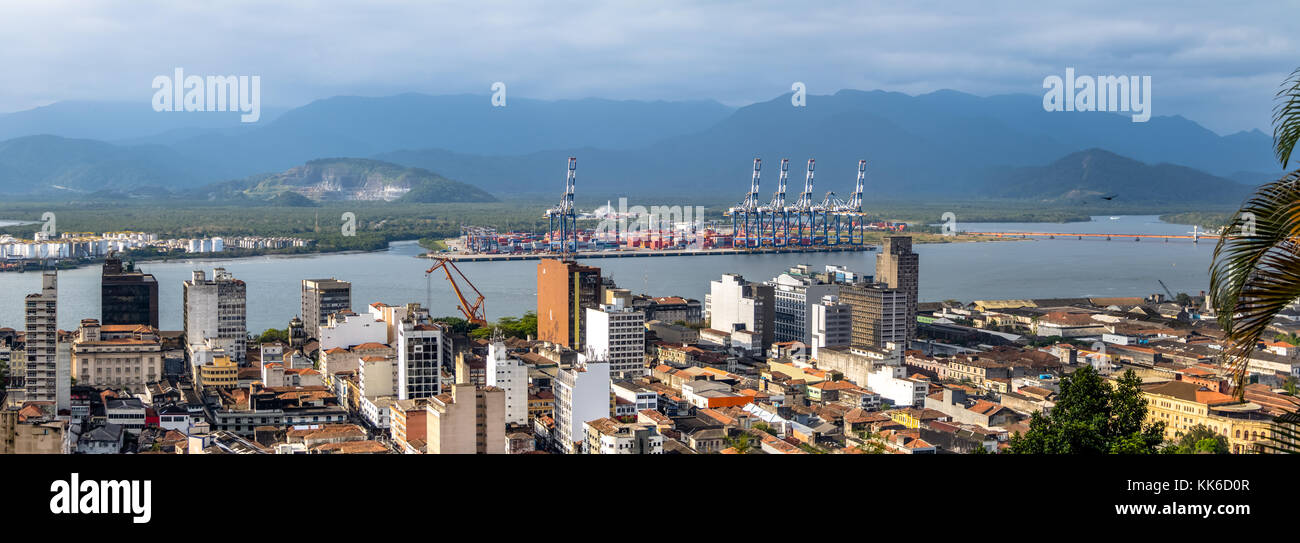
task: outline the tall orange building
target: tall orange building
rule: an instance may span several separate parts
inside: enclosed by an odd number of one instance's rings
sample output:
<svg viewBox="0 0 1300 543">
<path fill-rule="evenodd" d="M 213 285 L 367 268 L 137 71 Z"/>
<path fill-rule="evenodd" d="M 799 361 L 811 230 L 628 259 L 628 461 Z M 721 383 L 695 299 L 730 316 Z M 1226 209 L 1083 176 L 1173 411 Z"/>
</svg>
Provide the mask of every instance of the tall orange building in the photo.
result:
<svg viewBox="0 0 1300 543">
<path fill-rule="evenodd" d="M 567 346 L 581 352 L 585 344 L 585 308 L 599 308 L 602 282 L 599 268 L 581 265 L 572 260 L 544 259 L 538 263 L 537 280 L 537 295 L 538 339 Z"/>
</svg>

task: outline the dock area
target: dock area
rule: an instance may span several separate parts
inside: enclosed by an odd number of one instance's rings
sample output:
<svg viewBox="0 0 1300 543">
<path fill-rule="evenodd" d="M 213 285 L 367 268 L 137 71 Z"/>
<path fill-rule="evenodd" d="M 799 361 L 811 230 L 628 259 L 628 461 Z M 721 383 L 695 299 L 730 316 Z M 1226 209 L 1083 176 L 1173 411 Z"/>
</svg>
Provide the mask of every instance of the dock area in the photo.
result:
<svg viewBox="0 0 1300 543">
<path fill-rule="evenodd" d="M 828 253 L 873 251 L 877 249 L 877 245 L 845 245 L 817 246 L 769 247 L 746 249 L 711 249 L 691 250 L 687 249 L 659 250 L 617 250 L 582 252 L 565 254 L 557 253 L 487 254 L 474 254 L 440 253 L 435 256 L 457 262 L 482 262 L 536 260 L 561 257 L 580 259 L 613 258 L 680 257 L 771 254 L 796 253 Z M 428 258 L 431 254 L 426 254 L 421 257 Z"/>
</svg>

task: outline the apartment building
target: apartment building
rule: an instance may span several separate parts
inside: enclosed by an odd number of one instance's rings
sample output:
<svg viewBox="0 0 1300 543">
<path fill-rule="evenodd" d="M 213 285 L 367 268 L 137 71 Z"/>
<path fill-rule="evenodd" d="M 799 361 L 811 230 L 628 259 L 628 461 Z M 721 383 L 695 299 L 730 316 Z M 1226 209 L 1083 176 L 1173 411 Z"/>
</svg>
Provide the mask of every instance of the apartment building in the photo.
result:
<svg viewBox="0 0 1300 543">
<path fill-rule="evenodd" d="M 737 274 L 724 274 L 721 279 L 710 283 L 710 291 L 706 298 L 706 310 L 711 328 L 727 332 L 739 329 L 751 331 L 761 336 L 762 349 L 766 350 L 774 340 L 774 327 L 775 311 L 773 286 L 749 282 Z"/>
<path fill-rule="evenodd" d="M 510 356 L 502 338 L 498 333 L 489 346 L 486 362 L 486 375 L 487 385 L 501 389 L 505 397 L 505 420 L 507 424 L 523 425 L 528 422 L 529 400 L 529 390 L 528 365 L 521 360 Z"/>
<path fill-rule="evenodd" d="M 426 421 L 427 454 L 506 454 L 505 427 L 505 396 L 501 389 L 494 387 L 479 387 L 466 383 L 459 383 L 451 386 L 451 392 L 438 395 L 428 399 Z"/>
<path fill-rule="evenodd" d="M 26 360 L 23 370 L 24 401 L 55 402 L 59 409 L 69 408 L 70 404 L 70 392 L 72 367 L 69 348 L 60 344 L 57 326 L 58 288 L 56 272 L 42 272 L 42 288 L 40 292 L 27 295 L 25 299 L 26 349 Z"/>
<path fill-rule="evenodd" d="M 622 423 L 610 418 L 604 418 L 584 423 L 585 439 L 584 453 L 589 454 L 663 454 L 663 437 L 659 432 L 657 425 L 649 422 Z"/>
<path fill-rule="evenodd" d="M 826 295 L 811 306 L 809 330 L 811 354 L 812 358 L 818 359 L 820 350 L 826 347 L 847 346 L 852 343 L 852 307 L 846 303 L 840 301 L 839 297 L 835 295 Z"/>
<path fill-rule="evenodd" d="M 399 328 L 396 349 L 398 358 L 397 371 L 397 399 L 401 400 L 432 397 L 443 393 L 442 372 L 444 368 L 451 369 L 454 362 L 452 341 L 443 325 L 436 323 L 429 319 L 427 311 L 422 311 L 415 314 L 408 315 L 402 320 Z"/>
<path fill-rule="evenodd" d="M 618 379 L 639 377 L 646 374 L 645 359 L 645 314 L 628 306 L 620 298 L 616 303 L 586 310 L 587 334 L 587 345 L 586 352 L 595 357 L 608 361 L 612 378 Z"/>
<path fill-rule="evenodd" d="M 328 324 L 330 315 L 342 311 L 350 311 L 352 306 L 351 291 L 351 282 L 329 279 L 303 279 L 301 285 L 301 300 L 302 318 L 304 322 L 304 330 L 313 338 L 320 338 L 320 327 Z"/>
<path fill-rule="evenodd" d="M 212 279 L 208 279 L 202 270 L 193 270 L 191 279 L 183 282 L 183 328 L 187 351 L 187 358 L 191 358 L 196 349 L 206 344 L 219 346 L 238 363 L 246 362 L 247 333 L 246 284 L 222 268 L 214 268 Z"/>
<path fill-rule="evenodd" d="M 579 453 L 585 441 L 584 426 L 586 422 L 610 416 L 611 395 L 610 374 L 607 362 L 602 360 L 588 360 L 585 355 L 578 354 L 578 362 L 567 368 L 560 368 L 554 383 L 555 404 L 554 408 L 555 432 L 557 444 L 561 451 L 570 454 Z"/>
</svg>

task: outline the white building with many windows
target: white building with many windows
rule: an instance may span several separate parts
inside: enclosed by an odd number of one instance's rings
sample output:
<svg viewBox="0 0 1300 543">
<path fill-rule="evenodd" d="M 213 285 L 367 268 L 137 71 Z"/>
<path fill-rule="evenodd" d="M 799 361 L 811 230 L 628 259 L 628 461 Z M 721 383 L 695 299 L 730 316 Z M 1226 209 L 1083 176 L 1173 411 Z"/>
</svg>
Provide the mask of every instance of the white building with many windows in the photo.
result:
<svg viewBox="0 0 1300 543">
<path fill-rule="evenodd" d="M 647 372 L 645 365 L 645 317 L 643 312 L 635 310 L 616 299 L 614 304 L 602 305 L 599 309 L 593 308 L 586 309 L 587 330 L 586 335 L 587 349 L 591 355 L 608 361 L 612 378 L 632 378 L 644 376 Z"/>
<path fill-rule="evenodd" d="M 442 379 L 442 369 L 453 367 L 452 342 L 446 329 L 441 325 L 430 320 L 426 310 L 409 314 L 401 321 L 398 331 L 396 348 L 398 357 L 397 372 L 397 399 L 401 400 L 433 397 L 443 392 Z"/>
<path fill-rule="evenodd" d="M 832 295 L 826 295 L 819 301 L 811 306 L 810 338 L 811 336 L 811 357 L 817 360 L 819 348 L 834 346 L 845 346 L 851 344 L 852 308 L 847 304 L 839 301 L 838 296 Z"/>
<path fill-rule="evenodd" d="M 200 270 L 193 271 L 191 280 L 183 281 L 183 326 L 188 358 L 192 359 L 195 351 L 203 347 L 219 347 L 238 363 L 246 361 L 247 338 L 246 317 L 246 286 L 244 282 L 235 278 L 223 268 L 214 268 L 212 279 L 207 279 L 204 272 Z"/>
<path fill-rule="evenodd" d="M 506 423 L 522 425 L 528 423 L 528 367 L 522 360 L 510 357 L 502 339 L 498 334 L 489 346 L 486 364 L 487 385 L 503 389 L 505 396 L 505 409 Z"/>
<path fill-rule="evenodd" d="M 585 438 L 584 423 L 610 416 L 611 394 L 610 372 L 606 360 L 589 360 L 586 355 L 579 353 L 577 362 L 572 367 L 560 369 L 554 382 L 555 400 L 555 435 L 559 449 L 568 454 L 581 453 Z"/>
</svg>

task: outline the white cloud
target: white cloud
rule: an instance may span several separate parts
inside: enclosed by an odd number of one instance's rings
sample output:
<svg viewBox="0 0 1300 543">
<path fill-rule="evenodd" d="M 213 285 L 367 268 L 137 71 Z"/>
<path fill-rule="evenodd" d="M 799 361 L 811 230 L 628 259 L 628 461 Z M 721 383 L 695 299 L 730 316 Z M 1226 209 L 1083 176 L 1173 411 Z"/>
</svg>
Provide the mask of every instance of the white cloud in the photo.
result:
<svg viewBox="0 0 1300 543">
<path fill-rule="evenodd" d="M 296 105 L 335 94 L 375 95 L 409 91 L 431 93 L 487 92 L 492 81 L 507 81 L 514 96 L 546 98 L 716 99 L 733 105 L 769 99 L 788 90 L 791 81 L 806 81 L 812 94 L 826 94 L 842 88 L 880 88 L 914 93 L 950 88 L 978 94 L 1039 93 L 1042 77 L 1073 65 L 1083 73 L 1152 74 L 1159 114 L 1182 114 L 1221 132 L 1268 126 L 1267 105 L 1276 86 L 1300 59 L 1288 16 L 1270 2 L 1136 4 L 1118 0 L 1051 6 L 1020 2 L 817 3 L 664 0 L 644 3 L 527 2 L 488 0 L 461 4 L 393 1 L 343 2 L 261 2 L 238 0 L 218 4 L 123 0 L 91 3 L 56 1 L 0 5 L 0 62 L 7 82 L 0 90 L 0 112 L 68 99 L 149 100 L 151 77 L 181 65 L 187 72 L 262 75 L 267 105 Z M 1243 100 L 1264 101 L 1259 108 L 1241 108 Z"/>
</svg>

